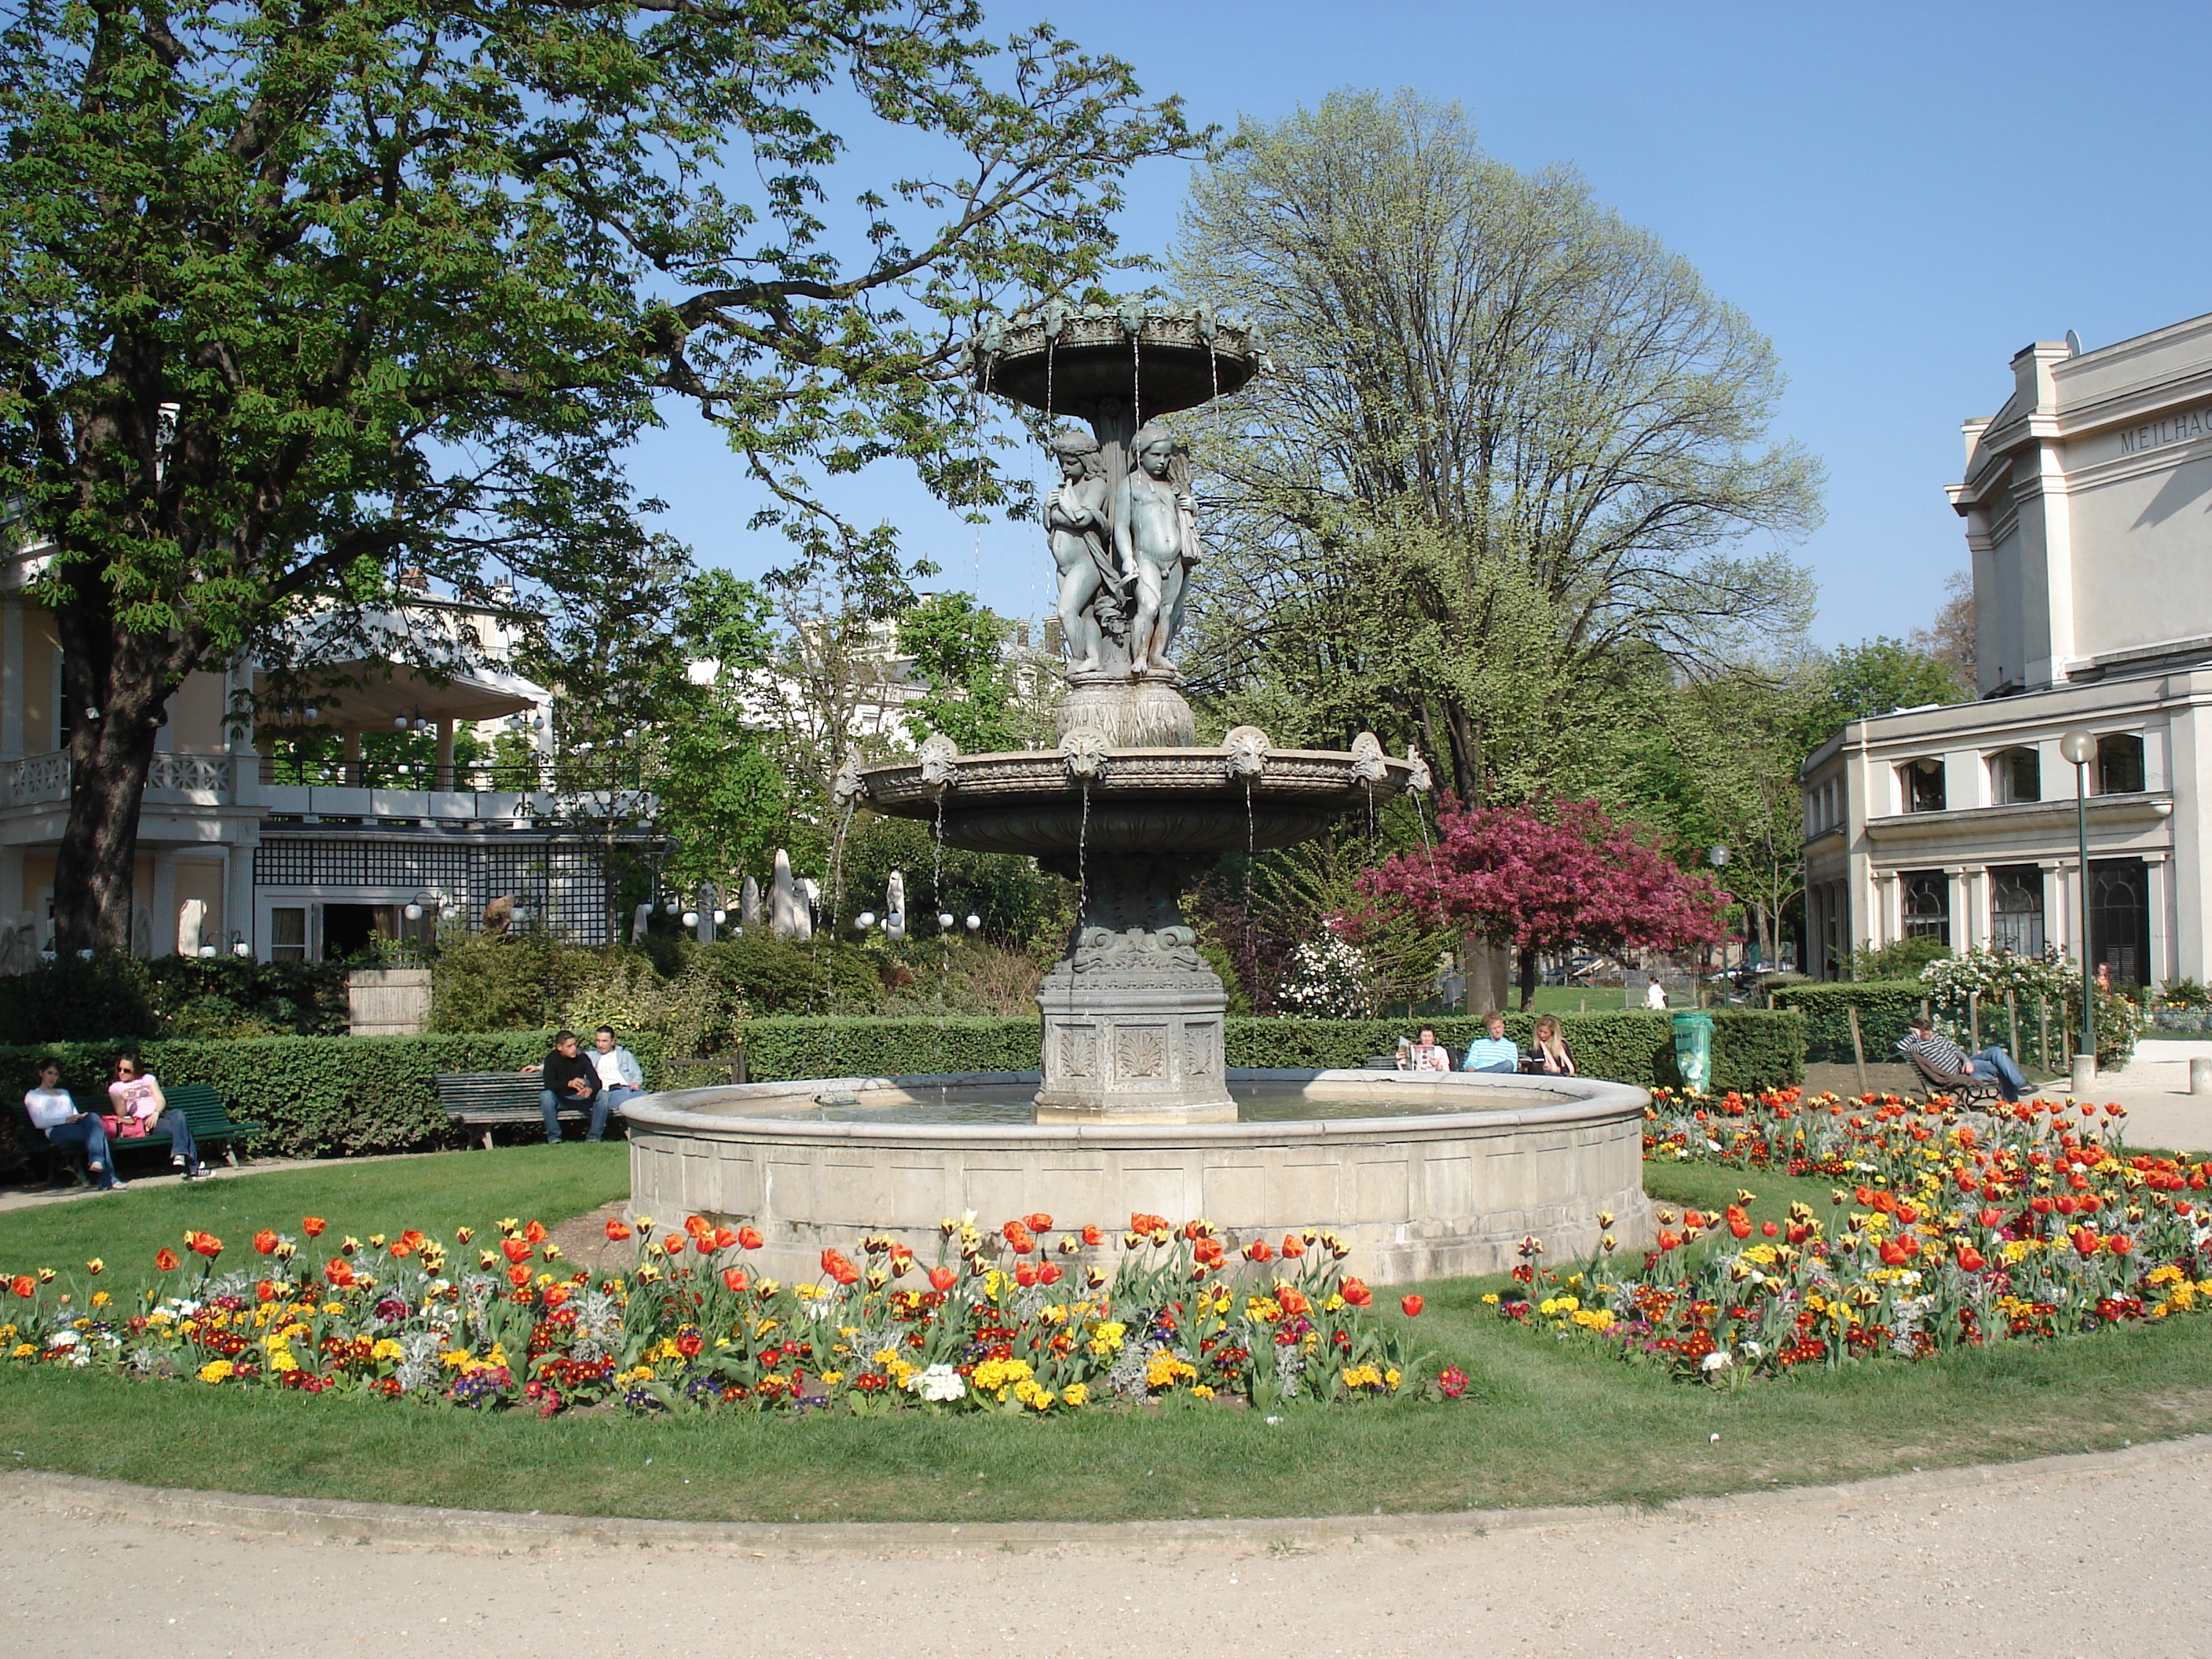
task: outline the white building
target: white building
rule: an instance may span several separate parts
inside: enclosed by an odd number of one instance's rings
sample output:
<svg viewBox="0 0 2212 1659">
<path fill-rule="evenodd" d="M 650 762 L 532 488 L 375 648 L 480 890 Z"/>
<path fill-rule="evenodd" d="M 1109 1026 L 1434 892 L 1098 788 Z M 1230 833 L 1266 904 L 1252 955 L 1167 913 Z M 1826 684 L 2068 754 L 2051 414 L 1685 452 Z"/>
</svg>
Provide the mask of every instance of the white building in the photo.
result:
<svg viewBox="0 0 2212 1659">
<path fill-rule="evenodd" d="M 1991 943 L 2078 952 L 2082 899 L 2076 856 L 2075 770 L 2057 751 L 2060 735 L 2078 728 L 2096 737 L 2097 759 L 2081 769 L 2087 794 L 2090 958 L 2137 984 L 2212 975 L 2207 785 L 2212 785 L 2212 315 L 2086 353 L 2068 343 L 2037 343 L 2014 358 L 2014 392 L 1994 416 L 1966 422 L 1965 477 L 1948 492 L 1966 524 L 1972 563 L 1980 701 L 1853 721 L 1804 764 L 1808 967 L 1830 975 L 1851 947 L 1927 934 L 1960 948 Z"/>
<path fill-rule="evenodd" d="M 382 621 L 433 645 L 444 673 L 434 679 L 381 653 L 334 648 L 318 661 L 326 689 L 303 692 L 296 707 L 240 718 L 239 693 L 267 690 L 250 662 L 191 675 L 171 700 L 144 793 L 135 880 L 133 948 L 139 956 L 240 951 L 271 961 L 348 956 L 374 938 L 431 937 L 442 920 L 477 926 L 491 904 L 587 944 L 615 937 L 603 842 L 573 827 L 593 803 L 550 788 L 557 777 L 544 760 L 551 696 L 509 666 L 525 617 L 515 611 L 434 599 L 424 593 Z M 36 547 L 0 557 L 0 972 L 20 971 L 52 942 L 55 856 L 69 809 L 70 712 L 62 690 L 61 652 L 51 615 L 22 592 L 42 561 Z M 456 739 L 464 724 L 486 722 L 514 733 L 500 760 L 456 761 Z M 366 735 L 405 730 L 425 754 L 396 763 L 364 753 Z"/>
</svg>

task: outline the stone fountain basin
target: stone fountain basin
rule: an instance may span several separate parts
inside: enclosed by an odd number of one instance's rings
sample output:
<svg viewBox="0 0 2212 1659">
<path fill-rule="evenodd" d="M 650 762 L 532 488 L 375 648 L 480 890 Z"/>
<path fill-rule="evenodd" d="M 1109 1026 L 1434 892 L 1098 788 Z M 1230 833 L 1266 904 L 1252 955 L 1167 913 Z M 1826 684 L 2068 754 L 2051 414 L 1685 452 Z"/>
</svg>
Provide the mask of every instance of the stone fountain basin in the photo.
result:
<svg viewBox="0 0 2212 1659">
<path fill-rule="evenodd" d="M 1416 769 L 1409 760 L 1340 752 L 1269 749 L 1256 775 L 1231 769 L 1243 757 L 1218 747 L 1111 748 L 1087 759 L 1094 773 L 1079 777 L 1059 750 L 994 752 L 950 757 L 934 776 L 922 760 L 873 766 L 862 772 L 855 802 L 887 814 L 941 822 L 946 843 L 969 850 L 1048 856 L 1097 851 L 1204 854 L 1290 845 L 1317 836 L 1345 811 L 1384 803 L 1407 790 Z"/>
<path fill-rule="evenodd" d="M 723 1224 L 752 1224 L 767 1237 L 757 1269 L 783 1279 L 816 1280 L 823 1248 L 854 1252 L 864 1235 L 884 1232 L 908 1243 L 926 1265 L 938 1261 L 940 1219 L 972 1211 L 983 1226 L 1042 1210 L 1060 1231 L 1094 1223 L 1117 1237 L 1133 1212 L 1211 1219 L 1237 1244 L 1313 1225 L 1334 1229 L 1352 1249 L 1346 1268 L 1377 1284 L 1507 1271 L 1525 1234 L 1540 1236 L 1553 1262 L 1595 1249 L 1605 1211 L 1624 1251 L 1650 1239 L 1650 1210 L 1641 1185 L 1644 1091 L 1598 1080 L 1459 1073 L 1429 1076 L 1350 1070 L 1230 1070 L 1229 1088 L 1240 1100 L 1291 1098 L 1297 1119 L 1179 1125 L 945 1121 L 1030 1097 L 1038 1073 L 809 1080 L 662 1091 L 628 1102 L 633 1213 L 669 1226 L 696 1212 Z"/>
</svg>

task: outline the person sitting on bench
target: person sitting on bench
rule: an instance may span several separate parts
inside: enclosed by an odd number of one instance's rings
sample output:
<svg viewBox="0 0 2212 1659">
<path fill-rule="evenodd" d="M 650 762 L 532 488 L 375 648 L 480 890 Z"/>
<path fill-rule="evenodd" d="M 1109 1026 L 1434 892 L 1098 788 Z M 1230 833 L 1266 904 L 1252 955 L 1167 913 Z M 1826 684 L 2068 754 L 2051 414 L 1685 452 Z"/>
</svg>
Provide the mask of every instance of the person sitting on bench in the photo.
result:
<svg viewBox="0 0 2212 1659">
<path fill-rule="evenodd" d="M 592 1127 L 604 1129 L 605 1116 L 599 1073 L 592 1060 L 580 1054 L 578 1036 L 573 1030 L 562 1030 L 556 1036 L 553 1048 L 541 1063 L 521 1067 L 525 1073 L 542 1073 L 540 1103 L 549 1144 L 558 1145 L 563 1140 L 558 1115 L 564 1109 L 584 1111 L 592 1117 Z"/>
<path fill-rule="evenodd" d="M 155 1074 L 144 1071 L 137 1054 L 125 1052 L 116 1062 L 115 1079 L 107 1086 L 122 1139 L 141 1138 L 158 1129 L 171 1135 L 172 1164 L 190 1181 L 205 1173 L 187 1117 L 182 1111 L 170 1106 Z"/>
<path fill-rule="evenodd" d="M 1463 1069 L 1468 1072 L 1513 1073 L 1518 1070 L 1519 1056 L 1516 1046 L 1505 1036 L 1503 1013 L 1494 1010 L 1485 1015 L 1486 1036 L 1474 1039 L 1467 1052 Z"/>
<path fill-rule="evenodd" d="M 115 1176 L 105 1128 L 100 1116 L 78 1111 L 70 1095 L 61 1087 L 59 1061 L 48 1060 L 39 1064 L 37 1086 L 27 1093 L 24 1103 L 33 1123 L 52 1144 L 82 1146 L 87 1155 L 88 1167 L 101 1190 L 123 1189 L 128 1185 Z"/>
<path fill-rule="evenodd" d="M 1939 1079 L 1954 1080 L 1978 1078 L 1993 1081 L 2004 1101 L 2016 1104 L 2026 1085 L 2025 1077 L 2007 1049 L 1994 1043 L 1971 1058 L 1956 1045 L 1934 1034 L 1932 1019 L 1925 1013 L 1913 1016 L 1906 1033 L 1896 1044 L 1896 1051 L 1919 1063 Z"/>
</svg>

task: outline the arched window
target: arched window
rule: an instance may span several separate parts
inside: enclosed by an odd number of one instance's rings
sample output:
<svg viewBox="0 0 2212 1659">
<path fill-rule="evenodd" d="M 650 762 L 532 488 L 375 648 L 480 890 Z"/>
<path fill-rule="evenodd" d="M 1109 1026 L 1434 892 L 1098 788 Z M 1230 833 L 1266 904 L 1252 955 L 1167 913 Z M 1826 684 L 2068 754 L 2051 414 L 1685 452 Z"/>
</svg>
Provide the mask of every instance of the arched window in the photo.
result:
<svg viewBox="0 0 2212 1659">
<path fill-rule="evenodd" d="M 2100 737 L 2097 746 L 2097 792 L 2100 795 L 2136 793 L 2145 790 L 2144 745 L 2141 736 L 2118 732 Z"/>
<path fill-rule="evenodd" d="M 1990 872 L 1992 889 L 1991 944 L 2025 956 L 2041 957 L 2045 946 L 2044 873 L 2038 866 L 1994 866 Z"/>
<path fill-rule="evenodd" d="M 2041 799 L 2039 754 L 2032 748 L 2014 747 L 1990 757 L 1992 800 L 1998 805 L 2035 802 Z"/>
<path fill-rule="evenodd" d="M 1907 812 L 1939 811 L 1946 808 L 1945 763 L 1937 757 L 1923 757 L 1903 763 L 1898 769 L 1904 809 Z"/>
<path fill-rule="evenodd" d="M 1902 930 L 1905 939 L 1929 939 L 1949 945 L 1950 878 L 1941 870 L 1902 872 Z"/>
</svg>

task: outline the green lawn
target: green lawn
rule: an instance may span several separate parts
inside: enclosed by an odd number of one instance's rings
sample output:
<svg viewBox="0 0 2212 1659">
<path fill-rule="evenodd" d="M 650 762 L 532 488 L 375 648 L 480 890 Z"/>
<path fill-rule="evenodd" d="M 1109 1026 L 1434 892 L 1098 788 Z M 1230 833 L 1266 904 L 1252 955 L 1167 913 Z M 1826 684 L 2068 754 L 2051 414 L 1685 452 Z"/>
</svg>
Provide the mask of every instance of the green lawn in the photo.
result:
<svg viewBox="0 0 2212 1659">
<path fill-rule="evenodd" d="M 53 1370 L 0 1372 L 0 1451 L 15 1465 L 165 1485 L 478 1507 L 698 1518 L 1054 1520 L 1310 1514 L 1664 1498 L 2103 1447 L 2212 1429 L 2212 1319 L 2186 1319 L 2039 1347 L 2017 1345 L 1912 1365 L 1880 1361 L 1723 1392 L 1676 1382 L 1498 1322 L 1478 1300 L 1497 1280 L 1429 1284 L 1420 1336 L 1474 1379 L 1468 1402 L 1291 1409 L 1273 1424 L 1257 1412 L 1216 1409 L 1115 1412 L 1039 1421 L 980 1417 L 632 1419 L 611 1414 L 541 1419 L 161 1383 L 139 1385 Z M 101 1249 L 114 1261 L 179 1237 L 188 1222 L 236 1237 L 313 1212 L 348 1231 L 581 1212 L 622 1191 L 619 1148 L 522 1148 L 307 1170 L 173 1194 L 150 1192 L 0 1217 L 0 1264 L 17 1267 Z M 1754 1218 L 1778 1217 L 1795 1197 L 1828 1209 L 1828 1185 L 1688 1165 L 1651 1169 L 1647 1184 L 1661 1202 L 1719 1207 L 1741 1186 L 1758 1193 Z"/>
</svg>

